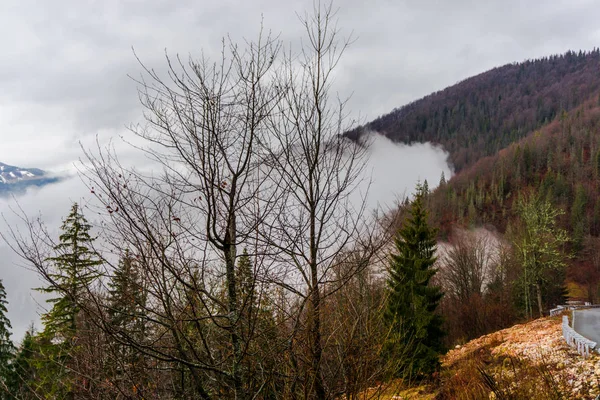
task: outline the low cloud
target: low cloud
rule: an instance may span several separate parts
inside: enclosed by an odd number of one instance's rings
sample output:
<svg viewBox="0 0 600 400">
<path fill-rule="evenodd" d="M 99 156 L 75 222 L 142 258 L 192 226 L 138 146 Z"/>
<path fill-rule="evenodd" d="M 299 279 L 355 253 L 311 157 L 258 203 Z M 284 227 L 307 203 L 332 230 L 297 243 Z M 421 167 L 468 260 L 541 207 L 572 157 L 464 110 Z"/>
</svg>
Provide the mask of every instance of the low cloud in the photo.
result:
<svg viewBox="0 0 600 400">
<path fill-rule="evenodd" d="M 366 139 L 369 144 L 369 159 L 364 172 L 364 181 L 359 190 L 365 194 L 368 208 L 372 210 L 378 208 L 387 210 L 395 206 L 397 202 L 412 194 L 417 183 L 427 180 L 430 190 L 438 186 L 442 172 L 448 180 L 452 173 L 451 169 L 448 164 L 448 153 L 438 146 L 427 143 L 421 143 L 409 145 L 394 142 L 380 134 L 372 131 Z M 369 177 L 371 181 L 369 186 Z"/>
<path fill-rule="evenodd" d="M 360 196 L 366 196 L 367 209 L 372 210 L 377 208 L 387 210 L 395 206 L 398 200 L 412 193 L 417 182 L 427 180 L 431 189 L 439 182 L 442 171 L 448 179 L 452 172 L 447 163 L 447 153 L 440 148 L 427 143 L 423 144 L 406 145 L 395 143 L 381 135 L 374 133 L 369 137 L 368 161 L 363 173 L 363 180 L 359 188 Z M 62 220 L 68 213 L 73 201 L 85 205 L 93 201 L 92 195 L 78 176 L 72 176 L 58 183 L 41 188 L 32 188 L 16 199 L 0 199 L 0 210 L 8 223 L 15 228 L 24 229 L 11 210 L 20 207 L 30 218 L 39 216 L 47 226 L 51 234 L 57 237 Z M 45 305 L 43 295 L 31 289 L 45 285 L 34 271 L 30 270 L 5 242 L 0 241 L 0 257 L 3 261 L 0 277 L 3 281 L 7 291 L 9 304 L 8 315 L 13 325 L 13 339 L 18 342 L 33 321 L 39 329 L 39 317 Z M 92 224 L 98 218 L 88 211 L 85 215 Z M 0 228 L 5 233 L 7 228 L 2 221 Z"/>
</svg>

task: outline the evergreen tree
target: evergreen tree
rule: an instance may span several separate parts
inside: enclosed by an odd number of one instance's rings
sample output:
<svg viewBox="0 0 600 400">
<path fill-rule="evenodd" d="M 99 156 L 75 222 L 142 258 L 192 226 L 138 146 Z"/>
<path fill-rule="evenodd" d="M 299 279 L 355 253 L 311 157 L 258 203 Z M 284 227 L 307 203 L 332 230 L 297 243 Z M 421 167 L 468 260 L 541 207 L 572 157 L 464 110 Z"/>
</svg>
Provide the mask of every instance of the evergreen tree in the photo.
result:
<svg viewBox="0 0 600 400">
<path fill-rule="evenodd" d="M 384 317 L 390 332 L 389 338 L 386 344 L 387 353 L 392 357 L 402 356 L 397 365 L 396 376 L 419 378 L 428 376 L 439 369 L 439 356 L 443 349 L 442 339 L 444 335 L 441 316 L 435 312 L 443 295 L 439 287 L 430 285 L 430 281 L 437 271 L 432 267 L 436 260 L 436 230 L 428 226 L 428 214 L 423 204 L 425 193 L 422 185 L 417 185 L 417 192 L 412 202 L 409 216 L 395 238 L 396 253 L 390 256 L 388 287 L 389 293 Z"/>
<path fill-rule="evenodd" d="M 42 315 L 44 329 L 40 335 L 40 369 L 39 384 L 49 397 L 60 398 L 76 398 L 76 375 L 71 371 L 72 365 L 77 349 L 76 344 L 78 332 L 77 316 L 80 310 L 78 304 L 84 301 L 94 279 L 98 276 L 97 267 L 103 261 L 93 249 L 94 238 L 90 234 L 91 226 L 80 211 L 78 204 L 74 203 L 68 216 L 63 222 L 59 243 L 54 248 L 56 256 L 47 259 L 53 264 L 53 270 L 48 274 L 53 283 L 50 287 L 37 289 L 43 292 L 50 293 L 55 296 L 46 301 L 53 306 L 48 312 Z"/>
<path fill-rule="evenodd" d="M 84 298 L 92 282 L 98 275 L 96 267 L 102 264 L 100 257 L 93 249 L 94 238 L 89 233 L 91 226 L 80 211 L 78 204 L 74 203 L 69 214 L 61 227 L 62 233 L 59 237 L 60 243 L 55 246 L 56 256 L 48 259 L 54 264 L 54 272 L 49 275 L 54 280 L 55 284 L 47 288 L 38 289 L 43 292 L 57 294 L 57 296 L 46 301 L 53 305 L 52 309 L 41 317 L 44 323 L 44 335 L 56 340 L 70 339 L 76 330 L 76 317 L 79 311 L 77 303 Z"/>
<path fill-rule="evenodd" d="M 439 187 L 444 187 L 442 186 L 446 185 L 447 181 L 446 180 L 444 171 L 442 171 L 439 183 Z"/>
<path fill-rule="evenodd" d="M 34 389 L 37 381 L 37 369 L 35 365 L 36 349 L 36 341 L 34 335 L 34 329 L 32 325 L 27 331 L 23 340 L 15 356 L 13 365 L 7 377 L 7 387 L 11 396 L 10 398 L 25 400 L 26 399 L 38 399 L 42 398 L 36 394 Z"/>
<path fill-rule="evenodd" d="M 119 264 L 108 284 L 109 288 L 109 296 L 108 300 L 110 321 L 113 327 L 131 332 L 141 329 L 136 323 L 143 312 L 146 304 L 146 291 L 142 282 L 137 263 L 127 250 L 125 255 L 120 259 Z"/>
<path fill-rule="evenodd" d="M 12 329 L 10 322 L 7 316 L 7 307 L 6 292 L 2 281 L 0 278 L 0 399 L 8 399 L 7 386 L 7 382 L 11 373 L 13 361 L 15 354 L 15 348 L 10 338 L 11 334 L 10 330 Z"/>
<path fill-rule="evenodd" d="M 246 248 L 244 247 L 242 255 L 238 257 L 236 274 L 239 285 L 239 298 L 250 304 L 254 303 L 255 291 L 255 280 L 252 262 Z"/>
<path fill-rule="evenodd" d="M 127 250 L 125 255 L 121 258 L 117 267 L 108 284 L 109 288 L 108 307 L 109 322 L 112 328 L 122 336 L 132 338 L 137 342 L 142 342 L 147 334 L 144 313 L 147 297 L 147 291 L 142 281 L 138 265 Z M 118 381 L 128 379 L 136 382 L 136 389 L 141 393 L 148 384 L 145 372 L 144 358 L 139 352 L 132 348 L 118 343 L 109 343 L 113 348 L 113 353 L 118 359 L 114 365 L 109 365 L 109 374 Z"/>
<path fill-rule="evenodd" d="M 243 362 L 243 366 L 249 375 L 247 380 L 248 392 L 260 393 L 261 398 L 268 399 L 277 398 L 281 388 L 281 381 L 275 372 L 281 359 L 280 355 L 288 344 L 278 336 L 278 330 L 268 288 L 256 280 L 254 265 L 254 260 L 244 247 L 242 254 L 238 257 L 236 272 L 238 287 L 238 297 L 240 301 L 240 329 L 241 335 L 248 348 L 248 352 L 256 356 L 255 358 L 248 357 Z"/>
</svg>

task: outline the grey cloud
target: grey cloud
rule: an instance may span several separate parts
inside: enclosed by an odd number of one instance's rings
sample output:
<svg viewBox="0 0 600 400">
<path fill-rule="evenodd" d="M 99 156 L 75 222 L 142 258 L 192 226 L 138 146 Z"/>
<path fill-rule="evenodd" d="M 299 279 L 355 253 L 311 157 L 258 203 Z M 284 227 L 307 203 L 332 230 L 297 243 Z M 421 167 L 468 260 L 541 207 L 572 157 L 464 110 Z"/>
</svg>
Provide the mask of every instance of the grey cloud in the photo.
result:
<svg viewBox="0 0 600 400">
<path fill-rule="evenodd" d="M 48 2 L 7 0 L 0 7 L 0 35 L 4 51 L 0 56 L 0 104 L 21 108 L 20 118 L 27 118 L 29 127 L 24 136 L 44 135 L 47 126 L 51 127 L 49 134 L 77 137 L 93 134 L 102 129 L 123 130 L 123 126 L 141 116 L 133 83 L 126 74 L 136 75 L 140 71 L 131 51 L 132 46 L 144 62 L 157 69 L 164 68 L 163 51 L 199 56 L 202 49 L 208 55 L 218 55 L 221 37 L 229 33 L 234 40 L 255 37 L 263 17 L 265 28 L 281 34 L 282 40 L 296 43 L 302 29 L 296 15 L 312 8 L 312 0 L 285 2 L 266 0 L 247 2 L 231 0 L 219 2 L 185 0 L 173 2 L 167 0 L 84 2 L 69 0 Z M 422 96 L 497 65 L 574 49 L 592 49 L 600 38 L 595 18 L 597 7 L 594 1 L 493 1 L 377 0 L 370 2 L 347 0 L 337 4 L 341 34 L 353 32 L 357 38 L 340 65 L 336 86 L 342 97 L 353 93 L 349 108 L 367 118 L 373 118 Z M 10 136 L 19 136 L 18 127 L 0 120 L 1 141 L 12 140 Z M 38 116 L 34 113 L 40 108 L 52 109 Z M 6 157 L 0 147 L 0 159 Z"/>
</svg>

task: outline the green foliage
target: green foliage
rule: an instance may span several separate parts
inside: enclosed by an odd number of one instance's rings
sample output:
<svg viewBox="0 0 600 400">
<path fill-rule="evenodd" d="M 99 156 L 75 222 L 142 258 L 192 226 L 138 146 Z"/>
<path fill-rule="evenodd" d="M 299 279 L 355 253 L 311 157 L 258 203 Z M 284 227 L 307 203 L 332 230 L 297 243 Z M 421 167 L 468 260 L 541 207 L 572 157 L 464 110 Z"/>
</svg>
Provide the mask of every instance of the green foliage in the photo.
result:
<svg viewBox="0 0 600 400">
<path fill-rule="evenodd" d="M 50 339 L 60 336 L 64 339 L 69 339 L 74 333 L 76 329 L 76 318 L 79 308 L 76 303 L 84 298 L 92 282 L 98 275 L 96 267 L 102 264 L 102 260 L 93 248 L 94 239 L 89 233 L 91 226 L 80 212 L 76 202 L 72 207 L 70 213 L 64 221 L 61 228 L 62 233 L 59 237 L 59 242 L 54 249 L 57 255 L 48 259 L 54 266 L 53 272 L 48 275 L 54 281 L 54 285 L 38 290 L 48 293 L 55 293 L 57 297 L 52 298 L 46 301 L 53 305 L 52 309 L 42 316 L 44 327 L 43 335 Z"/>
<path fill-rule="evenodd" d="M 439 368 L 439 356 L 443 349 L 442 318 L 435 312 L 443 295 L 439 287 L 430 285 L 430 281 L 437 271 L 432 267 L 436 260 L 436 231 L 428 225 L 427 212 L 424 206 L 424 188 L 418 184 L 416 196 L 411 205 L 410 215 L 395 239 L 396 253 L 390 256 L 388 285 L 389 295 L 386 306 L 384 317 L 391 334 L 385 346 L 388 357 L 397 354 L 411 354 L 398 362 L 397 376 L 419 378 L 430 375 Z"/>
<path fill-rule="evenodd" d="M 136 322 L 141 320 L 146 304 L 147 292 L 141 279 L 141 275 L 138 269 L 139 268 L 133 257 L 128 252 L 120 259 L 117 267 L 108 284 L 109 290 L 108 304 L 109 322 L 115 329 L 128 331 L 128 333 L 135 332 L 139 334 L 143 334 L 143 326 L 139 326 Z"/>
<path fill-rule="evenodd" d="M 287 343 L 279 336 L 271 299 L 272 293 L 257 281 L 254 268 L 254 261 L 245 248 L 237 260 L 236 279 L 238 286 L 238 298 L 240 302 L 240 334 L 248 344 L 248 353 L 256 357 L 246 357 L 243 361 L 244 370 L 248 371 L 247 384 L 247 391 L 260 393 L 261 397 L 266 399 L 275 398 L 283 385 L 280 378 L 275 372 L 279 368 L 280 356 Z"/>
<path fill-rule="evenodd" d="M 34 392 L 34 387 L 38 381 L 35 363 L 36 353 L 36 343 L 32 326 L 26 333 L 24 338 L 15 356 L 14 362 L 7 378 L 7 386 L 12 398 L 21 399 L 34 399 L 41 398 Z"/>
<path fill-rule="evenodd" d="M 77 318 L 80 310 L 78 304 L 84 301 L 92 283 L 98 276 L 97 268 L 103 261 L 93 249 L 94 238 L 89 233 L 91 226 L 81 213 L 76 202 L 61 227 L 62 232 L 59 238 L 59 243 L 53 248 L 57 255 L 48 259 L 53 267 L 49 275 L 53 282 L 51 286 L 37 290 L 55 295 L 47 301 L 52 307 L 48 312 L 42 315 L 44 326 L 39 338 L 39 361 L 35 363 L 39 373 L 37 385 L 43 393 L 51 398 L 74 398 L 74 383 L 77 378 L 71 370 L 70 365 L 77 352 Z"/>
<path fill-rule="evenodd" d="M 533 315 L 532 308 L 533 303 L 532 296 L 532 289 L 536 289 L 538 310 L 541 315 L 543 308 L 542 299 L 547 288 L 551 286 L 564 286 L 564 273 L 566 265 L 564 247 L 568 240 L 567 232 L 557 226 L 557 218 L 564 213 L 547 201 L 538 195 L 525 198 L 518 203 L 518 211 L 523 227 L 520 233 L 513 242 L 516 249 L 518 257 L 523 269 L 521 277 L 524 295 L 525 313 L 530 319 Z"/>
<path fill-rule="evenodd" d="M 7 385 L 13 366 L 13 361 L 15 354 L 15 348 L 10 338 L 11 334 L 11 325 L 7 315 L 7 308 L 6 291 L 1 278 L 0 281 L 0 399 L 10 398 L 5 395 L 5 391 L 4 389 Z"/>
<path fill-rule="evenodd" d="M 108 322 L 117 335 L 123 338 L 129 338 L 138 343 L 143 343 L 147 332 L 146 319 L 145 315 L 147 299 L 147 290 L 142 280 L 138 264 L 127 250 L 125 254 L 120 260 L 118 265 L 108 283 Z M 147 374 L 144 373 L 145 365 L 144 356 L 137 350 L 125 345 L 120 344 L 113 340 L 108 344 L 113 347 L 112 352 L 117 360 L 109 360 L 106 366 L 110 377 L 116 383 L 129 380 L 137 383 L 137 390 L 142 392 L 148 384 Z"/>
</svg>

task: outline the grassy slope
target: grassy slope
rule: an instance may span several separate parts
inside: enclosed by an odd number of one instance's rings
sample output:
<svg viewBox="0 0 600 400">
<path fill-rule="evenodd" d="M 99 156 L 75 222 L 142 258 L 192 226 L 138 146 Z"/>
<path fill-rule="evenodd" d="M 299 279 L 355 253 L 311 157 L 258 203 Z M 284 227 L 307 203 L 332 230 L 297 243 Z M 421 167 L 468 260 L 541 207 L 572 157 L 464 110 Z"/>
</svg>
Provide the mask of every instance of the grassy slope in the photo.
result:
<svg viewBox="0 0 600 400">
<path fill-rule="evenodd" d="M 521 324 L 477 338 L 448 352 L 442 359 L 443 368 L 439 382 L 433 385 L 400 389 L 391 385 L 381 394 L 375 397 L 369 396 L 374 390 L 365 393 L 363 398 L 398 399 L 594 399 L 600 392 L 600 355 L 596 354 L 585 360 L 564 343 L 562 336 L 560 317 L 538 319 L 525 324 Z"/>
</svg>

